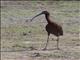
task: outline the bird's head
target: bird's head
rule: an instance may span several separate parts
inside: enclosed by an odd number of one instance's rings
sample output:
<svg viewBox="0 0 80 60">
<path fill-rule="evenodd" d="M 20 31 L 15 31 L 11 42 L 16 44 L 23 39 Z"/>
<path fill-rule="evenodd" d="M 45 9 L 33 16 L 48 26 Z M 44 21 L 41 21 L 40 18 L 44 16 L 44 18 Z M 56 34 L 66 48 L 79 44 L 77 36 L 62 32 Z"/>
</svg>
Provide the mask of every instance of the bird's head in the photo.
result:
<svg viewBox="0 0 80 60">
<path fill-rule="evenodd" d="M 47 11 L 42 11 L 41 15 L 42 14 L 50 15 L 49 14 L 49 12 Z"/>
<path fill-rule="evenodd" d="M 43 14 L 48 15 L 49 15 L 49 12 L 47 11 L 42 11 L 42 12 L 38 14 L 31 19 L 31 21 L 35 18 Z"/>
</svg>

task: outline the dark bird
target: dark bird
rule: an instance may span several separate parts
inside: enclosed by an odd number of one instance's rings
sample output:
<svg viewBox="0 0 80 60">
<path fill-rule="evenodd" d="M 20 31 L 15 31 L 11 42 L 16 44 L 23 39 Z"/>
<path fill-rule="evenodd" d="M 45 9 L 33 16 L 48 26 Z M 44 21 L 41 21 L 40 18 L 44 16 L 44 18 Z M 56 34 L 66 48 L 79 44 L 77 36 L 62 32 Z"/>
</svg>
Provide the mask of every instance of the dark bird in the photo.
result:
<svg viewBox="0 0 80 60">
<path fill-rule="evenodd" d="M 44 50 L 46 50 L 48 43 L 50 34 L 54 34 L 57 38 L 57 49 L 59 49 L 59 36 L 62 36 L 63 35 L 63 31 L 62 26 L 61 26 L 58 24 L 52 21 L 51 21 L 50 17 L 50 13 L 47 11 L 42 11 L 42 12 L 32 18 L 31 21 L 36 17 L 40 15 L 44 14 L 48 24 L 47 24 L 45 28 L 47 32 L 48 36 L 47 38 L 47 42 L 45 46 Z"/>
</svg>

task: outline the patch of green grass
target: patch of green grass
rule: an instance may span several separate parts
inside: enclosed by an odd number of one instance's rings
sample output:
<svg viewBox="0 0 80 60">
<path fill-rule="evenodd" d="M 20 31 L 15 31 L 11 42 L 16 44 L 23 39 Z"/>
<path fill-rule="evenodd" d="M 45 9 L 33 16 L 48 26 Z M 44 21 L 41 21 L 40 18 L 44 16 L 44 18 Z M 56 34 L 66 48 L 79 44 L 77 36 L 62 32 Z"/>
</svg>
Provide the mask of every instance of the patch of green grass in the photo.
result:
<svg viewBox="0 0 80 60">
<path fill-rule="evenodd" d="M 1 16 L 2 16 L 2 18 L 5 18 L 8 17 L 9 18 L 9 16 L 13 16 L 13 17 L 28 17 L 34 15 L 37 12 L 35 10 L 36 7 L 38 9 L 38 7 L 35 6 L 37 3 L 36 2 L 29 2 L 32 3 L 31 5 L 32 5 L 32 7 L 34 7 L 33 9 L 35 12 L 32 12 L 32 10 L 31 9 L 28 9 L 27 10 L 23 8 L 18 8 L 26 5 L 21 5 L 21 6 L 18 6 L 16 5 L 16 6 L 13 6 L 11 7 L 10 5 L 9 7 L 7 6 L 7 7 L 5 7 L 5 9 L 1 9 Z M 69 17 L 69 16 L 78 16 L 78 13 L 75 12 L 77 10 L 79 10 L 78 4 L 79 5 L 79 2 L 63 2 L 62 0 L 61 2 L 56 2 L 56 4 L 51 5 L 49 4 L 49 6 L 46 7 L 52 6 L 55 5 L 55 8 L 54 7 L 49 9 L 53 9 L 54 8 L 54 9 L 56 12 L 60 12 L 60 13 L 54 13 L 57 14 L 57 16 L 59 16 L 58 14 L 63 15 L 63 18 L 64 16 L 68 16 Z M 46 1 L 42 4 L 47 5 L 49 3 Z M 68 12 L 69 9 L 71 12 Z M 64 11 L 64 13 L 60 11 Z M 55 2 L 52 2 L 55 3 Z M 35 6 L 35 7 L 34 7 Z M 30 7 L 31 8 L 31 7 Z M 53 11 L 54 12 L 54 11 Z M 61 14 L 60 14 L 61 13 Z M 60 17 L 59 18 L 60 18 Z"/>
<path fill-rule="evenodd" d="M 67 26 L 65 29 L 65 31 L 69 32 L 78 33 L 80 32 L 79 30 L 79 26 L 77 25 L 73 25 L 72 23 L 72 26 Z"/>
<path fill-rule="evenodd" d="M 23 32 L 27 33 L 31 31 L 31 32 L 37 34 L 35 33 L 40 34 L 42 31 L 41 26 L 40 28 L 38 24 L 37 26 L 34 26 L 34 28 L 29 26 L 24 28 L 23 26 L 15 26 L 2 29 L 2 31 L 5 30 L 6 32 L 19 33 L 23 33 Z"/>
<path fill-rule="evenodd" d="M 26 10 L 14 9 L 10 9 L 10 11 L 4 11 L 6 12 L 2 11 L 1 14 L 2 18 L 11 17 L 9 16 L 18 17 L 26 17 L 32 15 L 31 11 L 30 13 L 29 11 L 31 10 Z"/>
<path fill-rule="evenodd" d="M 79 6 L 79 2 L 66 2 L 68 1 L 64 2 L 63 1 L 59 2 L 55 1 L 51 2 L 47 1 L 43 2 L 38 3 L 40 2 L 34 2 L 36 1 L 32 2 L 27 2 L 31 5 L 26 4 L 24 5 L 19 6 L 21 5 L 7 6 L 3 8 L 1 8 L 1 18 L 2 22 L 6 22 L 2 20 L 7 20 L 11 18 L 12 18 L 16 19 L 15 21 L 17 22 L 17 18 L 18 20 L 21 19 L 34 16 L 40 12 L 40 11 L 45 10 L 46 7 L 46 10 L 50 10 L 48 11 L 53 15 L 50 15 L 56 18 L 54 19 L 59 21 L 57 22 L 62 22 L 69 19 L 70 18 L 74 18 L 78 16 L 79 15 L 78 11 L 79 9 L 78 4 Z M 33 22 L 31 26 L 24 27 L 24 25 L 20 26 L 17 25 L 17 23 L 13 26 L 12 25 L 9 27 L 4 28 L 4 30 L 2 27 L 2 32 L 5 32 L 1 34 L 3 34 L 2 45 L 1 49 L 2 48 L 13 48 L 17 49 L 24 48 L 31 46 L 35 45 L 34 46 L 39 48 L 39 46 L 42 47 L 44 47 L 40 45 L 42 44 L 45 45 L 41 42 L 47 41 L 46 40 L 46 36 L 47 37 L 46 31 L 44 31 L 42 30 L 46 27 L 39 26 L 43 23 L 38 23 L 37 21 L 34 25 Z M 76 22 L 76 27 L 72 22 L 70 27 L 70 25 L 66 25 L 65 23 L 62 23 L 67 26 L 65 27 L 66 26 L 62 27 L 66 29 L 64 29 L 64 32 L 68 31 L 69 32 L 80 32 L 79 27 L 78 29 L 78 25 Z M 54 57 L 58 58 L 62 57 L 60 58 L 66 57 L 64 53 L 57 53 L 53 54 Z M 27 36 L 20 35 L 24 32 L 25 33 L 29 33 L 31 30 L 31 36 L 29 35 L 30 36 L 26 35 Z M 23 42 L 29 42 L 27 41 L 36 42 L 40 42 L 42 43 L 31 43 L 29 44 Z M 70 42 L 70 39 L 63 39 L 65 40 Z M 56 42 L 54 42 L 50 45 L 52 46 L 53 45 L 54 47 L 54 44 L 52 44 Z M 51 54 L 47 56 L 52 56 Z M 22 7 L 26 6 L 25 7 L 25 8 Z M 77 20 L 72 20 L 75 21 Z M 18 24 L 20 25 L 19 22 Z M 8 35 L 7 33 L 8 31 Z M 32 39 L 31 37 L 32 35 Z M 67 47 L 69 47 L 68 45 Z M 26 8 L 27 7 L 29 8 Z M 42 20 L 42 17 L 41 18 Z M 4 36 L 5 35 L 7 36 Z M 63 42 L 64 44 L 64 41 Z"/>
</svg>

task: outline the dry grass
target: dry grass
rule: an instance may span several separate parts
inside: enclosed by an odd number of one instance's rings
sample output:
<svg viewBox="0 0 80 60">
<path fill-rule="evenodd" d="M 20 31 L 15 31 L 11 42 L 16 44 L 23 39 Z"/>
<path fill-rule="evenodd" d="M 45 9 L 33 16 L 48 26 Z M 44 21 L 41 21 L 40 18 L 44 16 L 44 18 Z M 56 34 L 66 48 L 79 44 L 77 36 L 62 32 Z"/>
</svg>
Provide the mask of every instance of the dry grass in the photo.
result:
<svg viewBox="0 0 80 60">
<path fill-rule="evenodd" d="M 80 60 L 80 41 L 79 37 L 80 29 L 79 30 L 80 20 L 79 16 L 80 8 L 80 4 L 79 4 L 80 2 L 75 1 L 73 2 L 63 1 L 57 2 L 59 1 L 51 2 L 47 1 L 43 2 L 42 0 L 42 2 L 38 1 L 38 2 L 33 1 L 29 2 L 30 1 L 24 1 L 26 2 L 23 1 L 19 2 L 21 1 L 13 2 L 6 1 L 4 2 L 0 2 L 2 3 L 1 6 L 1 50 L 4 51 L 0 53 L 2 53 L 1 56 L 2 57 L 1 60 Z M 48 46 L 48 50 L 44 51 L 40 50 L 43 48 L 44 48 L 46 42 L 47 34 L 45 30 L 45 28 L 44 28 L 47 23 L 45 20 L 44 16 L 41 16 L 37 18 L 32 22 L 29 21 L 31 17 L 35 16 L 37 14 L 43 10 L 48 10 L 50 12 L 51 16 L 54 20 L 52 20 L 58 23 L 61 23 L 64 31 L 64 36 L 60 37 L 60 45 L 59 43 L 61 50 L 57 50 L 55 49 L 56 47 L 56 37 L 52 35 L 51 34 L 49 44 Z M 37 53 L 39 53 L 39 56 L 36 56 Z M 29 22 L 24 22 L 27 20 Z M 26 36 L 23 35 L 26 34 Z M 35 50 L 36 49 L 38 50 Z"/>
</svg>

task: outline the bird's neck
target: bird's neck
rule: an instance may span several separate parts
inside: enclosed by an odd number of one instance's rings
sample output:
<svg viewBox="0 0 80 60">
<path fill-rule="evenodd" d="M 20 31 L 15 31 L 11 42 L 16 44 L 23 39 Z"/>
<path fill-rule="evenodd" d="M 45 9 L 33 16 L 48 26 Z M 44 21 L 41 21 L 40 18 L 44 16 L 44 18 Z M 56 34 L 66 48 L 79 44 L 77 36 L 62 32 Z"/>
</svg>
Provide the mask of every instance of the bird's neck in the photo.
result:
<svg viewBox="0 0 80 60">
<path fill-rule="evenodd" d="M 50 15 L 45 14 L 45 17 L 48 23 L 50 23 Z"/>
</svg>

